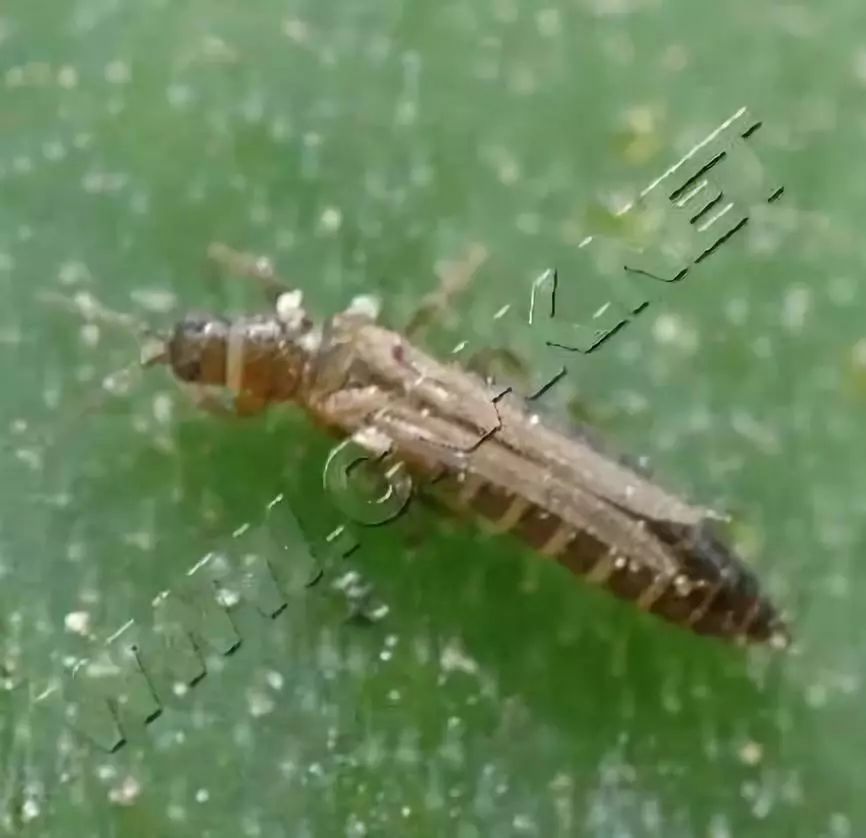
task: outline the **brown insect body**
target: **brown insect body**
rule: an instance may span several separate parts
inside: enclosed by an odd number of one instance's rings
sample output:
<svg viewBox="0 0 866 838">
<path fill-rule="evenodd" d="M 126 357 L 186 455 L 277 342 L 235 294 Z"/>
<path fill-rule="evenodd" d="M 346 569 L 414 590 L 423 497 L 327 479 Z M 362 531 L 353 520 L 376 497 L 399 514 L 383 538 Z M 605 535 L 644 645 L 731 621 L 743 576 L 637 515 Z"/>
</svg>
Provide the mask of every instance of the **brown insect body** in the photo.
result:
<svg viewBox="0 0 866 838">
<path fill-rule="evenodd" d="M 253 412 L 270 404 L 294 399 L 311 358 L 301 339 L 311 328 L 309 321 L 287 322 L 272 316 L 256 316 L 231 320 L 211 315 L 193 313 L 178 323 L 166 344 L 165 353 L 158 359 L 167 363 L 180 381 L 202 387 L 227 388 L 233 392 L 246 413 Z"/>
<path fill-rule="evenodd" d="M 350 310 L 331 319 L 320 333 L 300 308 L 300 296 L 286 295 L 275 316 L 228 321 L 218 318 L 191 318 L 179 324 L 168 344 L 165 360 L 179 379 L 198 384 L 227 386 L 235 394 L 240 412 L 251 412 L 276 402 L 293 401 L 307 409 L 320 425 L 378 451 L 388 449 L 451 506 L 474 510 L 500 532 L 511 532 L 577 574 L 650 612 L 697 633 L 723 638 L 785 645 L 786 626 L 760 590 L 755 577 L 713 531 L 712 511 L 687 503 L 630 468 L 601 453 L 586 440 L 560 433 L 533 413 L 518 397 L 501 394 L 457 365 L 445 365 L 422 352 L 397 333 L 381 328 L 368 316 Z"/>
</svg>

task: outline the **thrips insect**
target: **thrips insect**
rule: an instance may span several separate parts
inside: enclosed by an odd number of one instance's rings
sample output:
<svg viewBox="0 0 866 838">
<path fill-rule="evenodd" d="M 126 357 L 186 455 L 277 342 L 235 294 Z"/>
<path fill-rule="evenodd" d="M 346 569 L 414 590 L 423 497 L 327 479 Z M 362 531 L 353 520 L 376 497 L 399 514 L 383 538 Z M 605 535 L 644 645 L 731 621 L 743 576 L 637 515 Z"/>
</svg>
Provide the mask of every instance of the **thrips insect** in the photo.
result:
<svg viewBox="0 0 866 838">
<path fill-rule="evenodd" d="M 147 364 L 166 364 L 176 378 L 197 388 L 205 405 L 211 403 L 210 388 L 228 388 L 238 414 L 251 414 L 277 403 L 291 402 L 304 408 L 318 424 L 379 454 L 386 451 L 404 463 L 415 479 L 452 507 L 472 510 L 500 531 L 514 533 L 542 555 L 554 559 L 574 573 L 649 612 L 696 633 L 725 639 L 785 646 L 789 637 L 783 620 L 760 589 L 756 577 L 717 533 L 713 512 L 674 495 L 644 475 L 604 453 L 585 436 L 560 432 L 512 393 L 503 394 L 488 381 L 455 364 L 444 364 L 419 349 L 404 335 L 377 325 L 374 309 L 363 299 L 319 326 L 305 313 L 300 292 L 281 285 L 267 262 L 256 261 L 218 245 L 211 254 L 235 270 L 264 280 L 276 305 L 272 313 L 233 319 L 201 314 L 184 318 Z"/>
<path fill-rule="evenodd" d="M 459 365 L 442 363 L 416 347 L 409 336 L 379 326 L 371 298 L 359 298 L 345 311 L 318 325 L 303 310 L 301 292 L 281 283 L 268 263 L 214 244 L 210 255 L 233 273 L 261 280 L 275 305 L 271 313 L 234 319 L 207 314 L 189 315 L 178 322 L 168 338 L 159 338 L 142 356 L 142 366 L 167 365 L 205 409 L 227 411 L 222 394 L 230 394 L 232 414 L 249 415 L 284 402 L 303 407 L 315 422 L 339 437 L 350 438 L 378 457 L 385 453 L 402 464 L 425 490 L 454 509 L 476 512 L 493 530 L 515 534 L 539 553 L 647 611 L 694 632 L 735 641 L 788 645 L 788 631 L 783 619 L 761 590 L 755 576 L 720 535 L 713 510 L 690 503 L 600 448 L 589 429 L 559 430 L 528 403 Z M 429 298 L 429 307 L 440 307 L 468 281 L 484 253 L 471 253 L 468 267 L 442 278 L 442 292 Z M 110 321 L 126 328 L 135 325 L 131 317 L 108 310 L 86 294 L 75 306 L 85 317 Z M 410 326 L 424 323 L 416 316 Z"/>
</svg>

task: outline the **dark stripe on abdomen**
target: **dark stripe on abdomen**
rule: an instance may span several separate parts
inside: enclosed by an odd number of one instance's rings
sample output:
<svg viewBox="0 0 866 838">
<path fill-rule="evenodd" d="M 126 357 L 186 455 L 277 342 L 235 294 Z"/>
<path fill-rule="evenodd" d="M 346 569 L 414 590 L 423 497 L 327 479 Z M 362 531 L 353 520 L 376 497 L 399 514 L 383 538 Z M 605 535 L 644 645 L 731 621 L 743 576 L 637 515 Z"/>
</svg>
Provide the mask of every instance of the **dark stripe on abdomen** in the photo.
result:
<svg viewBox="0 0 866 838">
<path fill-rule="evenodd" d="M 554 514 L 474 475 L 447 474 L 436 481 L 436 494 L 453 507 L 472 510 L 500 532 L 511 532 L 537 551 L 554 559 L 576 575 L 607 588 L 610 592 L 660 617 L 699 634 L 761 642 L 770 641 L 784 632 L 780 619 L 768 601 L 760 595 L 755 577 L 723 544 L 704 528 L 651 525 L 649 529 L 661 541 L 673 547 L 681 562 L 680 572 L 670 578 L 663 578 L 637 558 L 615 554 L 607 545 L 586 531 L 575 529 Z"/>
</svg>

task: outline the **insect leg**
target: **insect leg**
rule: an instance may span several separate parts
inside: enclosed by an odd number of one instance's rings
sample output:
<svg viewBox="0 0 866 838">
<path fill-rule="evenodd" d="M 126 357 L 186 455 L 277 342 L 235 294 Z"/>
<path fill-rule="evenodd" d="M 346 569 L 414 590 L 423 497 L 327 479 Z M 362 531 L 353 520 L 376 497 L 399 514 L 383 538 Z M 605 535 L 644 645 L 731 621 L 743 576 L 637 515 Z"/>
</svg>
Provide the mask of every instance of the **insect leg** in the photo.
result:
<svg viewBox="0 0 866 838">
<path fill-rule="evenodd" d="M 267 407 L 267 403 L 261 399 L 251 394 L 241 393 L 234 395 L 206 386 L 191 384 L 185 384 L 182 388 L 191 399 L 196 407 L 214 416 L 225 418 L 233 418 L 251 416 L 261 412 Z"/>
<path fill-rule="evenodd" d="M 493 382 L 507 386 L 517 386 L 520 392 L 524 392 L 528 389 L 530 381 L 529 368 L 524 358 L 514 351 L 506 347 L 487 347 L 476 350 L 465 359 L 462 364 L 466 370 L 474 373 L 489 383 Z"/>
<path fill-rule="evenodd" d="M 246 392 L 238 393 L 234 398 L 234 411 L 236 416 L 241 417 L 247 417 L 256 415 L 265 411 L 268 407 L 268 401 L 255 394 Z"/>
<path fill-rule="evenodd" d="M 412 314 L 404 330 L 404 334 L 411 340 L 417 340 L 429 326 L 445 313 L 458 295 L 468 288 L 480 268 L 488 258 L 487 248 L 481 243 L 476 242 L 469 247 L 463 258 L 438 271 L 439 282 L 436 290 L 422 298 L 418 306 Z"/>
<path fill-rule="evenodd" d="M 338 390 L 326 395 L 314 404 L 314 409 L 319 412 L 326 423 L 343 429 L 350 436 L 363 426 L 368 418 L 387 404 L 390 396 L 376 384 L 363 387 Z"/>
</svg>

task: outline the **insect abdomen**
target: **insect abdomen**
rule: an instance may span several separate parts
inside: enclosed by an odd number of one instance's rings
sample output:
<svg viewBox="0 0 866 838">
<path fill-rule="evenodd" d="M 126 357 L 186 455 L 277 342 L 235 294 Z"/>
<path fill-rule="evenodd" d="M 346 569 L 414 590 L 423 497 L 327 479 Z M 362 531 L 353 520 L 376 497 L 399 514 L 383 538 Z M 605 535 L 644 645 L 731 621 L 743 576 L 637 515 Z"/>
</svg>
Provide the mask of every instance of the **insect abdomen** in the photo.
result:
<svg viewBox="0 0 866 838">
<path fill-rule="evenodd" d="M 751 642 L 784 642 L 786 635 L 780 619 L 772 605 L 760 594 L 755 576 L 705 527 L 682 527 L 666 524 L 652 524 L 647 528 L 678 555 L 681 567 L 675 576 L 663 577 L 637 557 L 620 555 L 587 531 L 575 528 L 555 514 L 475 475 L 463 473 L 446 476 L 437 481 L 437 489 L 450 505 L 470 509 L 482 517 L 495 531 L 512 533 L 543 555 L 553 558 L 576 575 L 603 586 L 618 597 L 633 602 L 639 607 L 695 633 Z"/>
</svg>

